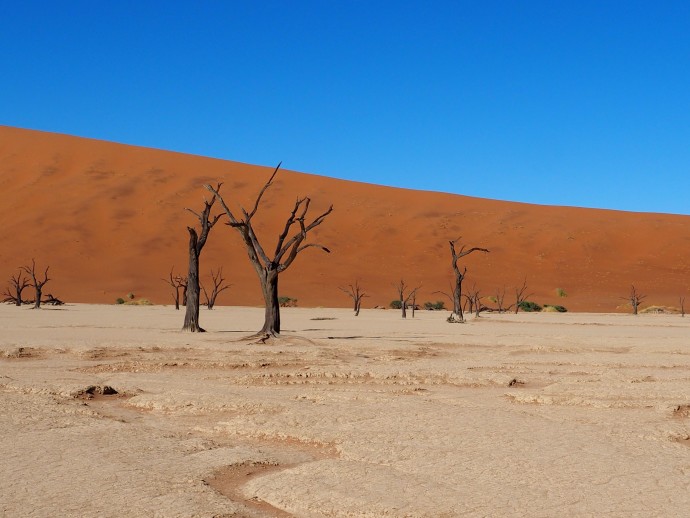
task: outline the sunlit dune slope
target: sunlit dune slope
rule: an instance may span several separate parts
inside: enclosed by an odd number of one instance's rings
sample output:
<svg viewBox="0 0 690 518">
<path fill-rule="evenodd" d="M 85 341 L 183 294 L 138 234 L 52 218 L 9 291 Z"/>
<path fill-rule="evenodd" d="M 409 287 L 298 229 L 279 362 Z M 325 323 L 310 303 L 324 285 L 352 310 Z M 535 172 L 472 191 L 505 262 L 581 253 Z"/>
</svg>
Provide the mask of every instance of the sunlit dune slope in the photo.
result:
<svg viewBox="0 0 690 518">
<path fill-rule="evenodd" d="M 281 277 L 280 293 L 298 299 L 300 306 L 348 306 L 351 302 L 338 288 L 359 279 L 369 295 L 363 306 L 385 306 L 396 297 L 393 284 L 403 278 L 411 286 L 421 285 L 417 302 L 445 299 L 438 291 L 448 291 L 452 274 L 447 240 L 461 237 L 464 244 L 489 248 L 491 254 L 473 253 L 461 263 L 467 268 L 466 288 L 476 287 L 487 297 L 506 287 L 506 302 L 512 301 L 515 289 L 526 277 L 531 300 L 583 311 L 618 311 L 632 283 L 646 296 L 645 304 L 678 305 L 678 298 L 690 292 L 690 217 L 531 205 L 446 194 L 381 187 L 284 170 L 267 193 L 255 219 L 257 232 L 267 248 L 271 250 L 297 195 L 312 197 L 311 213 L 317 215 L 333 203 L 334 211 L 309 239 L 329 247 L 331 254 L 308 248 Z M 223 181 L 222 192 L 231 208 L 252 206 L 256 194 L 272 172 L 270 168 L 56 134 L 0 126 L 0 281 L 4 289 L 6 279 L 34 257 L 39 267 L 50 265 L 50 281 L 44 290 L 68 301 L 111 303 L 130 292 L 160 304 L 172 303 L 170 288 L 162 281 L 173 267 L 180 273 L 186 272 L 188 227 L 197 221 L 184 207 L 200 210 L 206 193 L 201 184 Z M 231 288 L 218 298 L 221 305 L 261 305 L 259 285 L 236 232 L 220 223 L 212 232 L 201 259 L 202 280 L 208 279 L 210 269 L 222 266 Z M 556 295 L 559 288 L 568 293 L 566 298 Z"/>
</svg>

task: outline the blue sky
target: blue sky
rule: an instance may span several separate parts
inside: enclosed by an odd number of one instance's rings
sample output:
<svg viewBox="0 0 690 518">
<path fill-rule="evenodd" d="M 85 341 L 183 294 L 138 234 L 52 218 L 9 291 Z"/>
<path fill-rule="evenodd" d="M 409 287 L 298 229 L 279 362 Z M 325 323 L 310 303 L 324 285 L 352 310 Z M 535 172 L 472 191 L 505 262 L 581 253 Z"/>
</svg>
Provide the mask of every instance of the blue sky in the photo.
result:
<svg viewBox="0 0 690 518">
<path fill-rule="evenodd" d="M 0 124 L 50 131 L 266 165 L 282 161 L 287 169 L 365 182 L 534 203 L 690 214 L 690 2 L 618 1 L 358 1 L 93 1 L 0 1 Z"/>
</svg>

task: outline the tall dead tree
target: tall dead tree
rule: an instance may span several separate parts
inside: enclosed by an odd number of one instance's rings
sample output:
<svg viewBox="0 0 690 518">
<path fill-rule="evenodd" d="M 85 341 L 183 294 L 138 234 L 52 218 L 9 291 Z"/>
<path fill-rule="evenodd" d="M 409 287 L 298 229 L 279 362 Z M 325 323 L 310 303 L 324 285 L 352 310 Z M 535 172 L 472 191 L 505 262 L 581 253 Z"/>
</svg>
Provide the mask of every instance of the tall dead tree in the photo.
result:
<svg viewBox="0 0 690 518">
<path fill-rule="evenodd" d="M 222 267 L 220 267 L 216 273 L 211 269 L 211 274 L 213 286 L 210 295 L 202 284 L 201 286 L 206 300 L 206 305 L 209 310 L 213 309 L 216 301 L 217 296 L 223 291 L 230 288 L 233 285 L 229 284 L 223 284 L 225 280 L 222 275 Z"/>
<path fill-rule="evenodd" d="M 210 201 L 204 199 L 204 209 L 199 213 L 189 208 L 185 209 L 196 216 L 200 224 L 200 232 L 192 227 L 187 227 L 189 234 L 189 241 L 188 245 L 189 261 L 187 280 L 183 295 L 186 299 L 182 302 L 186 305 L 184 324 L 182 330 L 192 332 L 201 332 L 205 331 L 199 324 L 200 289 L 199 272 L 199 260 L 201 252 L 207 240 L 209 232 L 222 216 L 222 212 L 213 217 L 209 216 L 216 199 L 215 195 Z M 217 194 L 223 184 L 218 183 L 216 189 L 212 191 Z"/>
<path fill-rule="evenodd" d="M 21 306 L 23 301 L 22 298 L 22 291 L 31 284 L 28 278 L 23 276 L 22 270 L 20 270 L 18 274 L 11 276 L 8 287 L 3 294 L 7 297 L 2 301 L 7 302 L 12 302 L 17 306 Z"/>
<path fill-rule="evenodd" d="M 630 293 L 628 297 L 620 297 L 624 300 L 627 300 L 630 304 L 632 308 L 634 316 L 638 314 L 638 310 L 642 300 L 646 298 L 646 295 L 640 294 L 634 285 L 631 285 L 631 289 Z"/>
<path fill-rule="evenodd" d="M 534 294 L 530 294 L 526 295 L 527 289 L 527 283 L 525 278 L 521 287 L 515 289 L 516 300 L 515 305 L 515 314 L 518 314 L 519 310 L 521 306 L 527 299 Z"/>
<path fill-rule="evenodd" d="M 464 317 L 462 307 L 462 284 L 467 270 L 465 267 L 461 272 L 458 261 L 462 258 L 476 251 L 481 251 L 489 254 L 489 249 L 474 247 L 468 249 L 463 245 L 459 251 L 456 250 L 456 244 L 461 238 L 449 242 L 452 259 L 451 265 L 455 276 L 455 283 L 452 296 L 453 304 L 453 313 L 448 321 L 464 322 Z"/>
<path fill-rule="evenodd" d="M 32 259 L 32 263 L 30 267 L 26 265 L 20 268 L 30 276 L 32 280 L 30 286 L 34 287 L 35 291 L 35 298 L 34 309 L 40 309 L 42 293 L 42 289 L 45 284 L 49 281 L 48 275 L 49 265 L 45 270 L 43 275 L 43 279 L 38 278 L 36 268 L 35 259 Z"/>
<path fill-rule="evenodd" d="M 297 198 L 293 208 L 285 223 L 283 230 L 279 235 L 272 257 L 267 254 L 254 231 L 252 219 L 256 215 L 263 195 L 272 184 L 281 164 L 278 164 L 271 176 L 258 194 L 251 212 L 241 208 L 243 217 L 239 219 L 232 212 L 216 189 L 208 185 L 204 185 L 219 201 L 229 219 L 228 225 L 240 234 L 250 261 L 256 272 L 260 282 L 265 304 L 265 319 L 263 327 L 255 336 L 265 339 L 280 336 L 280 316 L 278 294 L 278 283 L 279 275 L 290 267 L 299 253 L 308 248 L 313 247 L 330 253 L 327 247 L 313 243 L 304 244 L 309 232 L 321 224 L 333 209 L 332 205 L 308 224 L 306 220 L 311 201 L 309 197 Z M 291 233 L 296 225 L 295 232 Z"/>
<path fill-rule="evenodd" d="M 421 286 L 415 288 L 408 292 L 409 287 L 402 278 L 397 284 L 393 284 L 398 294 L 398 300 L 400 300 L 402 313 L 401 314 L 402 318 L 406 318 L 407 314 L 406 310 L 407 306 L 413 298 L 416 298 L 416 292 Z"/>
<path fill-rule="evenodd" d="M 367 295 L 360 286 L 357 280 L 354 284 L 350 284 L 346 287 L 339 287 L 339 289 L 348 295 L 353 301 L 354 306 L 355 316 L 359 315 L 361 307 L 361 302 L 364 297 L 367 297 Z"/>
<path fill-rule="evenodd" d="M 174 268 L 170 270 L 169 279 L 161 279 L 173 288 L 173 300 L 175 305 L 175 309 L 178 310 L 180 309 L 180 289 L 184 288 L 186 291 L 187 283 L 187 279 L 179 275 L 173 275 Z"/>
</svg>

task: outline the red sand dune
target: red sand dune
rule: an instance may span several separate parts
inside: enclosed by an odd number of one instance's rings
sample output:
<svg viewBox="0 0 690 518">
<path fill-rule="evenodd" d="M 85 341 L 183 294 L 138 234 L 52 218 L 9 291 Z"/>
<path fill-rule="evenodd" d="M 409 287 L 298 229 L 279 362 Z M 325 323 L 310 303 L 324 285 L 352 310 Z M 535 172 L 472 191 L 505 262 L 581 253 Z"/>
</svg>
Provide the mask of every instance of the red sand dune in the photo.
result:
<svg viewBox="0 0 690 518">
<path fill-rule="evenodd" d="M 331 249 L 330 255 L 314 249 L 306 250 L 281 277 L 280 294 L 297 298 L 301 306 L 349 306 L 350 300 L 337 288 L 359 279 L 369 295 L 363 306 L 386 305 L 396 297 L 392 285 L 401 278 L 411 285 L 422 285 L 417 302 L 444 299 L 433 291 L 447 291 L 452 276 L 448 240 L 462 236 L 464 244 L 489 248 L 491 254 L 473 253 L 462 263 L 468 268 L 467 288 L 475 284 L 486 297 L 505 286 L 508 300 L 513 298 L 514 287 L 527 278 L 532 300 L 582 311 L 617 311 L 632 283 L 647 296 L 645 304 L 678 305 L 678 298 L 690 289 L 690 217 L 533 205 L 377 186 L 282 170 L 256 216 L 257 230 L 264 243 L 273 243 L 298 194 L 311 196 L 314 215 L 334 204 L 336 210 L 310 237 Z M 224 181 L 223 193 L 230 207 L 251 207 L 256 194 L 271 172 L 269 168 L 69 136 L 0 126 L 0 287 L 21 266 L 35 258 L 40 268 L 49 264 L 51 279 L 44 291 L 74 302 L 110 303 L 130 292 L 160 304 L 171 304 L 171 290 L 162 280 L 174 265 L 176 272 L 186 273 L 187 227 L 196 221 L 183 207 L 199 210 L 203 205 L 203 183 Z M 202 281 L 211 269 L 222 265 L 232 288 L 219 296 L 219 305 L 260 305 L 258 282 L 235 231 L 221 224 L 212 231 L 201 259 Z M 557 288 L 567 291 L 567 299 L 556 296 Z"/>
</svg>

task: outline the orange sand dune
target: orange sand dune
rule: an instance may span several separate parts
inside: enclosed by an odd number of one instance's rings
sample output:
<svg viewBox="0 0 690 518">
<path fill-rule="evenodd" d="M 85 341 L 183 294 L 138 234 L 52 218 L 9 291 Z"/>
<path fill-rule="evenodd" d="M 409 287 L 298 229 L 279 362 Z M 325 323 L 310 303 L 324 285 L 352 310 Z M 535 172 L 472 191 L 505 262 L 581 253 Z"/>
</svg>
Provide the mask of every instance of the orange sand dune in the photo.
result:
<svg viewBox="0 0 690 518">
<path fill-rule="evenodd" d="M 615 311 L 633 283 L 647 296 L 647 304 L 678 305 L 678 296 L 687 295 L 690 287 L 690 217 L 683 216 L 530 205 L 439 193 L 389 188 L 282 170 L 256 217 L 259 236 L 273 244 L 297 195 L 311 195 L 314 215 L 334 204 L 336 210 L 311 236 L 333 252 L 329 255 L 314 249 L 305 251 L 281 278 L 281 294 L 297 298 L 302 306 L 349 306 L 350 300 L 337 288 L 359 279 L 369 295 L 364 306 L 386 305 L 396 296 L 392 284 L 402 278 L 410 285 L 422 285 L 418 302 L 443 299 L 435 290 L 447 291 L 451 275 L 447 240 L 462 236 L 465 244 L 490 248 L 491 254 L 475 253 L 466 258 L 468 288 L 475 284 L 486 297 L 505 285 L 509 298 L 526 277 L 533 300 L 583 311 Z M 39 266 L 50 265 L 51 279 L 44 289 L 68 301 L 110 303 L 131 291 L 156 303 L 171 303 L 170 289 L 162 280 L 174 265 L 176 272 L 185 273 L 188 234 L 185 228 L 196 220 L 184 207 L 200 209 L 205 192 L 202 183 L 222 181 L 225 198 L 231 207 L 251 205 L 258 190 L 271 173 L 270 168 L 56 134 L 0 126 L 0 283 L 34 258 Z M 202 280 L 211 268 L 222 266 L 232 288 L 219 297 L 219 304 L 244 305 L 262 304 L 257 280 L 235 231 L 219 225 L 211 234 L 201 259 Z M 568 298 L 557 297 L 557 288 L 567 291 Z"/>
</svg>

